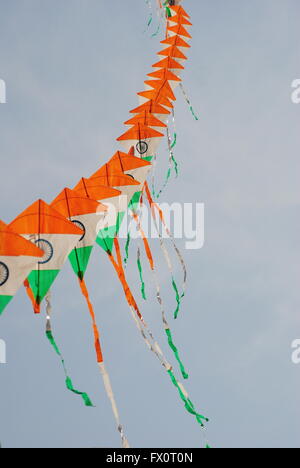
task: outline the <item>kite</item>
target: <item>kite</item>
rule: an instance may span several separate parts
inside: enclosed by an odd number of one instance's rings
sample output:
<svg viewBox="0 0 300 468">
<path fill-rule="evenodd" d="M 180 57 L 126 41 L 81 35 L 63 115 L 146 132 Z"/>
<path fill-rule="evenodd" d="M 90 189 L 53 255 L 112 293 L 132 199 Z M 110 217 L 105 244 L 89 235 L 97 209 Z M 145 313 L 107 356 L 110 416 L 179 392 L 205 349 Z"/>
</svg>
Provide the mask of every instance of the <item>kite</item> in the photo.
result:
<svg viewBox="0 0 300 468">
<path fill-rule="evenodd" d="M 16 233 L 3 222 L 0 220 L 0 316 L 6 307 L 15 295 L 29 274 L 36 265 L 39 260 L 44 256 L 44 252 L 39 248 Z"/>
<path fill-rule="evenodd" d="M 112 406 L 118 429 L 121 436 L 123 448 L 129 448 L 129 444 L 127 438 L 125 437 L 123 427 L 120 422 L 120 418 L 112 388 L 109 375 L 106 369 L 104 362 L 102 348 L 100 342 L 100 335 L 93 306 L 90 300 L 88 290 L 84 278 L 85 273 L 95 241 L 98 229 L 97 226 L 101 223 L 100 216 L 107 212 L 107 207 L 101 203 L 82 195 L 75 191 L 65 188 L 56 198 L 52 203 L 51 206 L 73 223 L 82 229 L 83 234 L 69 256 L 72 267 L 78 279 L 82 293 L 86 300 L 92 321 L 94 339 L 94 343 L 97 361 L 103 380 L 105 389 Z"/>
<path fill-rule="evenodd" d="M 153 36 L 157 36 L 161 28 L 161 24 L 165 24 L 165 38 L 161 41 L 162 49 L 158 53 L 158 61 L 154 63 L 144 83 L 144 89 L 138 93 L 138 106 L 130 111 L 130 118 L 124 122 L 126 129 L 116 140 L 123 147 L 123 151 L 119 150 L 101 167 L 89 177 L 82 177 L 73 189 L 65 188 L 50 205 L 40 199 L 29 207 L 8 226 L 0 222 L 0 315 L 23 281 L 36 314 L 40 314 L 42 301 L 46 300 L 46 335 L 63 365 L 68 390 L 82 397 L 86 406 L 94 406 L 87 393 L 76 390 L 68 374 L 64 359 L 52 333 L 51 319 L 52 315 L 50 289 L 68 258 L 87 304 L 92 325 L 96 358 L 122 441 L 122 448 L 129 447 L 120 419 L 109 376 L 105 366 L 96 316 L 85 281 L 85 276 L 93 250 L 96 244 L 106 253 L 121 283 L 133 319 L 148 348 L 156 356 L 168 375 L 186 409 L 203 428 L 208 419 L 197 411 L 187 392 L 176 376 L 175 370 L 166 357 L 145 320 L 128 283 L 124 264 L 128 266 L 130 239 L 130 229 L 127 230 L 127 239 L 124 258 L 119 240 L 121 226 L 128 212 L 135 223 L 152 273 L 166 337 L 184 379 L 188 377 L 170 328 L 163 302 L 156 264 L 147 236 L 143 230 L 142 215 L 144 200 L 148 202 L 159 239 L 161 249 L 169 270 L 176 299 L 174 318 L 178 317 L 186 288 L 187 272 L 184 260 L 166 223 L 163 211 L 155 200 L 159 198 L 167 185 L 173 169 L 178 177 L 179 167 L 174 154 L 177 138 L 174 105 L 176 101 L 175 90 L 179 86 L 194 118 L 199 120 L 184 89 L 181 76 L 190 46 L 190 17 L 181 5 L 181 0 L 157 0 L 159 25 Z M 158 161 L 158 149 L 166 138 L 169 157 L 169 166 L 164 184 L 156 194 L 153 174 L 152 176 L 152 194 L 148 182 L 149 175 Z M 160 228 L 167 233 L 183 270 L 183 283 L 181 293 L 176 281 L 172 261 Z M 142 298 L 146 299 L 146 287 L 142 263 L 142 251 L 138 246 L 137 259 Z M 145 0 L 150 9 L 148 28 L 153 22 L 151 0 Z"/>
</svg>

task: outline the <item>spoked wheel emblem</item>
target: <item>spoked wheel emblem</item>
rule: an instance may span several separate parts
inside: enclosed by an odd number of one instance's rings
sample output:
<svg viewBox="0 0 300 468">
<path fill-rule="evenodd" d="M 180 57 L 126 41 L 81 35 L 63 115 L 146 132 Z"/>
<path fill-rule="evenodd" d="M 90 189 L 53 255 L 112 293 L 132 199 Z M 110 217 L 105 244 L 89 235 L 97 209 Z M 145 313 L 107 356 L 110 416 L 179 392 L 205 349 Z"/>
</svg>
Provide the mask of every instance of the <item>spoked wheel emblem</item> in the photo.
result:
<svg viewBox="0 0 300 468">
<path fill-rule="evenodd" d="M 9 270 L 7 266 L 2 262 L 0 262 L 0 287 L 4 285 L 8 280 L 9 276 Z"/>
<path fill-rule="evenodd" d="M 86 229 L 84 225 L 81 221 L 77 220 L 73 220 L 72 222 L 83 231 L 83 235 L 82 236 L 79 240 L 80 243 L 84 238 L 86 234 Z"/>
<path fill-rule="evenodd" d="M 139 141 L 137 145 L 136 144 L 136 148 L 139 154 L 143 155 L 143 154 L 147 153 L 149 147 L 147 143 L 148 142 L 143 141 Z"/>
<path fill-rule="evenodd" d="M 43 252 L 44 250 L 44 255 L 43 257 L 38 263 L 42 265 L 48 263 L 52 259 L 54 252 L 54 250 L 52 244 L 48 241 L 44 239 L 40 239 L 35 242 L 35 243 Z"/>
</svg>

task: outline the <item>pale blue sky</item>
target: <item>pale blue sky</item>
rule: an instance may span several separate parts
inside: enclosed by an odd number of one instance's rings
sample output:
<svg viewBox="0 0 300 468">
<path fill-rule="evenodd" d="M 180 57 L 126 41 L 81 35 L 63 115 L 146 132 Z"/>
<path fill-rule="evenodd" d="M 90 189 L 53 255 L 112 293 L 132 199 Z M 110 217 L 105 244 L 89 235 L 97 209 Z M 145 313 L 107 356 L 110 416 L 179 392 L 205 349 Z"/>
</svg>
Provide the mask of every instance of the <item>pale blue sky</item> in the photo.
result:
<svg viewBox="0 0 300 468">
<path fill-rule="evenodd" d="M 299 23 L 300 5 L 297 0 L 187 0 L 185 5 L 193 20 L 193 40 L 184 82 L 200 118 L 199 122 L 194 121 L 179 92 L 176 115 L 178 138 L 176 156 L 180 163 L 180 178 L 170 184 L 163 197 L 163 201 L 202 202 L 206 204 L 206 245 L 201 251 L 185 253 L 189 271 L 189 286 L 181 318 L 174 325 L 174 332 L 191 377 L 186 386 L 198 408 L 211 418 L 207 436 L 214 447 L 299 447 L 299 367 L 291 363 L 291 341 L 300 337 L 299 308 L 300 247 L 299 242 L 299 187 L 300 105 L 293 105 L 290 98 L 292 81 L 300 76 Z M 143 33 L 149 12 L 143 0 L 105 2 L 101 0 L 0 0 L 0 76 L 7 84 L 7 104 L 0 106 L 0 136 L 1 178 L 0 218 L 8 222 L 38 197 L 50 202 L 65 185 L 73 186 L 81 176 L 89 176 L 119 148 L 114 140 L 123 132 L 122 124 L 137 101 L 135 93 L 139 91 L 159 48 L 159 38 L 150 38 L 150 32 Z M 65 391 L 60 364 L 44 337 L 44 317 L 34 317 L 25 294 L 21 291 L 1 318 L 0 337 L 7 342 L 8 364 L 0 367 L 0 440 L 5 447 L 119 447 L 119 439 L 94 358 L 89 316 L 70 268 L 67 264 L 53 288 L 54 330 L 76 386 L 89 392 L 98 408 L 84 409 L 79 399 Z M 128 313 L 120 286 L 103 252 L 95 249 L 87 279 L 102 331 L 105 357 L 128 438 L 134 447 L 199 447 L 202 443 L 200 430 L 190 415 L 186 414 L 167 377 L 142 342 Z M 144 308 L 147 319 L 163 343 L 159 312 L 154 296 Z M 166 267 L 161 264 L 165 300 L 170 318 L 175 305 Z M 134 252 L 129 273 L 132 282 L 138 284 Z"/>
</svg>

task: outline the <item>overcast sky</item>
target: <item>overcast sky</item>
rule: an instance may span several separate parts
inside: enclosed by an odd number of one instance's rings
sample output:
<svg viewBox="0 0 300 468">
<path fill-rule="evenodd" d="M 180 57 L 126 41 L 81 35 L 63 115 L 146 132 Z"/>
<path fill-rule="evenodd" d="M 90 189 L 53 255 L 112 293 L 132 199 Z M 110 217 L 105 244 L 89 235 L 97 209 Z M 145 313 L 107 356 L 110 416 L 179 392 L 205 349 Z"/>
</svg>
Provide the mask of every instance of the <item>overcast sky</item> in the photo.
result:
<svg viewBox="0 0 300 468">
<path fill-rule="evenodd" d="M 176 156 L 180 164 L 180 178 L 172 181 L 162 197 L 164 202 L 204 202 L 206 207 L 205 244 L 202 250 L 185 252 L 189 275 L 188 291 L 180 318 L 173 324 L 174 334 L 190 374 L 187 388 L 199 411 L 209 416 L 208 437 L 212 447 L 299 447 L 299 406 L 300 367 L 291 362 L 291 342 L 300 336 L 299 280 L 300 276 L 299 188 L 300 106 L 291 103 L 291 82 L 300 76 L 299 24 L 300 0 L 186 0 L 184 4 L 193 21 L 193 39 L 184 82 L 200 120 L 195 123 L 179 91 L 176 112 L 177 137 Z M 135 93 L 142 90 L 145 77 L 156 58 L 160 37 L 150 38 L 157 25 L 144 33 L 149 11 L 143 0 L 114 1 L 92 0 L 0 0 L 0 76 L 7 84 L 7 104 L 0 106 L 0 155 L 1 161 L 0 218 L 7 223 L 38 197 L 50 202 L 64 186 L 72 186 L 83 176 L 89 176 L 119 148 L 115 140 L 124 130 L 122 123 L 137 102 Z M 79 399 L 66 391 L 60 363 L 44 336 L 44 316 L 34 316 L 24 291 L 20 292 L 1 317 L 0 336 L 7 344 L 7 365 L 0 365 L 0 439 L 3 447 L 113 447 L 121 445 L 95 361 L 89 316 L 70 266 L 66 265 L 53 287 L 53 328 L 75 386 L 88 392 L 97 408 L 85 409 Z M 104 253 L 96 247 L 87 276 L 87 281 L 101 327 L 104 352 L 126 433 L 133 447 L 198 447 L 203 445 L 199 426 L 184 409 L 168 378 L 143 343 L 128 312 L 119 283 Z M 165 343 L 150 276 L 145 263 L 145 273 L 150 299 L 142 308 L 161 343 Z M 159 262 L 166 308 L 170 319 L 175 306 L 166 266 Z M 128 274 L 138 297 L 139 285 L 133 246 Z M 167 155 L 162 150 L 160 165 L 165 171 Z"/>
</svg>

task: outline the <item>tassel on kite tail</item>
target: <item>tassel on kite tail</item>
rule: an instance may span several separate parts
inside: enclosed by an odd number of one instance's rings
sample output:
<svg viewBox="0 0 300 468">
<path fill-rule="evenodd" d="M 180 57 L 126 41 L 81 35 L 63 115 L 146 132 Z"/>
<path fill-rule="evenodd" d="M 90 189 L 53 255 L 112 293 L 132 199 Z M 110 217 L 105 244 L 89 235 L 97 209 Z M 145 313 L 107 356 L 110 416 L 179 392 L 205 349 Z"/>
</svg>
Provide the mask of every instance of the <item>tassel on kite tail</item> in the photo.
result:
<svg viewBox="0 0 300 468">
<path fill-rule="evenodd" d="M 145 250 L 149 263 L 151 271 L 153 275 L 154 280 L 156 289 L 156 297 L 160 307 L 161 311 L 163 324 L 167 337 L 169 346 L 170 346 L 179 365 L 183 378 L 185 379 L 189 378 L 187 373 L 180 357 L 179 352 L 177 348 L 174 343 L 172 333 L 166 317 L 161 294 L 161 290 L 158 278 L 155 267 L 153 256 L 150 248 L 149 243 L 143 230 L 141 226 L 141 221 L 136 213 L 131 213 L 136 223 L 139 234 L 143 241 Z M 169 264 L 169 268 L 173 269 L 172 268 L 169 257 L 166 251 L 167 257 L 167 263 Z M 142 207 L 143 201 L 143 196 L 141 196 L 140 203 Z"/>
<path fill-rule="evenodd" d="M 53 335 L 51 321 L 51 300 L 50 293 L 49 291 L 45 299 L 46 301 L 46 315 L 47 313 L 46 322 L 46 336 L 52 347 L 56 353 L 59 357 L 61 361 L 65 375 L 66 380 L 65 381 L 67 389 L 73 393 L 81 397 L 84 402 L 85 406 L 90 407 L 94 406 L 90 398 L 86 392 L 82 392 L 75 389 L 72 381 L 68 374 L 67 367 L 66 369 L 65 361 L 55 340 Z"/>
<path fill-rule="evenodd" d="M 124 433 L 124 430 L 120 420 L 119 412 L 116 403 L 109 375 L 104 364 L 103 355 L 100 342 L 100 335 L 98 327 L 96 322 L 96 318 L 94 310 L 92 304 L 90 300 L 89 295 L 85 281 L 82 277 L 82 279 L 78 278 L 82 295 L 85 297 L 89 311 L 92 321 L 93 330 L 94 336 L 94 345 L 96 353 L 97 361 L 102 377 L 106 393 L 111 404 L 118 431 L 120 433 L 122 444 L 122 448 L 130 448 L 129 443 Z"/>
<path fill-rule="evenodd" d="M 145 182 L 145 189 L 149 204 L 151 209 L 152 217 L 159 235 L 161 247 L 163 251 L 172 276 L 172 286 L 175 292 L 177 305 L 176 309 L 174 313 L 174 318 L 177 319 L 179 314 L 180 309 L 182 300 L 185 296 L 186 287 L 187 283 L 187 269 L 182 255 L 179 249 L 176 244 L 173 236 L 165 221 L 162 211 L 159 207 L 153 200 L 151 196 L 150 190 L 147 182 Z M 182 288 L 183 292 L 180 294 L 173 272 L 171 261 L 160 232 L 157 225 L 155 210 L 157 212 L 169 238 L 170 238 L 174 249 L 181 265 L 183 272 L 183 284 Z"/>
<path fill-rule="evenodd" d="M 199 118 L 195 112 L 190 100 L 186 91 L 185 90 L 183 85 L 181 81 L 179 84 L 180 87 L 186 102 L 189 107 L 190 110 L 195 120 L 198 121 L 199 119 Z"/>
</svg>

